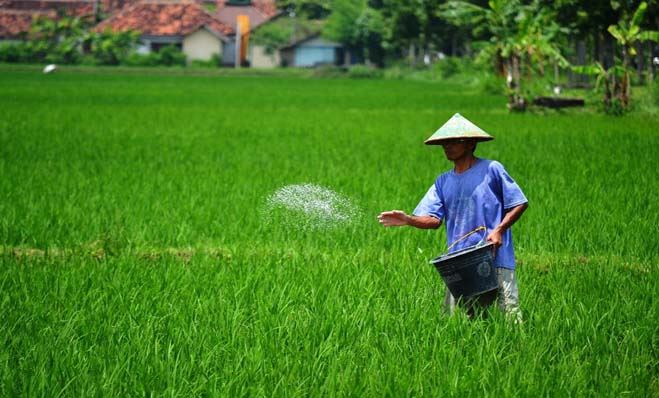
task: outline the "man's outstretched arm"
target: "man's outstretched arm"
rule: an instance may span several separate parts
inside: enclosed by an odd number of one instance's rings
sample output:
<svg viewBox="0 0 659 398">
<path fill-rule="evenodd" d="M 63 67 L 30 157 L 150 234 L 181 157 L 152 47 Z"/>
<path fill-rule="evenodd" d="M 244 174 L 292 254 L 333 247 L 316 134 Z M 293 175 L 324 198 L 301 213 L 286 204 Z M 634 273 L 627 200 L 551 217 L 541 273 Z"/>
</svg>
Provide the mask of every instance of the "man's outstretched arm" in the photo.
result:
<svg viewBox="0 0 659 398">
<path fill-rule="evenodd" d="M 408 215 L 404 212 L 399 210 L 395 210 L 391 211 L 386 211 L 381 213 L 378 217 L 379 222 L 385 227 L 398 226 L 410 226 L 422 229 L 438 229 L 441 225 L 442 221 L 432 216 L 427 215 L 421 216 Z"/>
</svg>

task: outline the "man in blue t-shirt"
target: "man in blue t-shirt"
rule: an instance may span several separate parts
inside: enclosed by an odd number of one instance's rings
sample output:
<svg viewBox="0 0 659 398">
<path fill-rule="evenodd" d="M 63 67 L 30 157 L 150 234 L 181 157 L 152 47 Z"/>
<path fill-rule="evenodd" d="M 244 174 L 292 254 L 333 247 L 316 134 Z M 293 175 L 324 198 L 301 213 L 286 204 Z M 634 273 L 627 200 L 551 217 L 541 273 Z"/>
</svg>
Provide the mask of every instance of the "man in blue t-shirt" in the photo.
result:
<svg viewBox="0 0 659 398">
<path fill-rule="evenodd" d="M 492 137 L 457 113 L 425 142 L 430 145 L 442 145 L 447 159 L 454 163 L 454 168 L 440 175 L 417 206 L 411 216 L 400 210 L 382 212 L 377 218 L 383 226 L 411 226 L 423 229 L 436 229 L 445 223 L 449 251 L 456 251 L 476 244 L 483 240 L 494 243 L 497 250 L 494 261 L 500 288 L 496 292 L 501 309 L 521 321 L 517 283 L 515 277 L 515 257 L 510 227 L 519 219 L 528 206 L 528 201 L 520 188 L 499 162 L 477 158 L 473 155 L 478 141 L 492 141 Z M 475 300 L 471 300 L 467 308 L 469 314 L 473 315 L 475 301 L 487 305 L 493 301 L 492 295 L 485 295 Z M 452 313 L 456 304 L 455 299 L 447 289 L 444 306 Z M 479 230 L 485 230 L 480 233 L 473 233 Z"/>
</svg>

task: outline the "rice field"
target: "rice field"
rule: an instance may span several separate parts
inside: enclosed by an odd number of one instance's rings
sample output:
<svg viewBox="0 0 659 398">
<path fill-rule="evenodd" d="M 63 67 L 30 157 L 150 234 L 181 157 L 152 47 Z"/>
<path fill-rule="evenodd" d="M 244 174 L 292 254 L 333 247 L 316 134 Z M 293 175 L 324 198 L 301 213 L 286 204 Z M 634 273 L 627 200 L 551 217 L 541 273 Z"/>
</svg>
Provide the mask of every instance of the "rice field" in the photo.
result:
<svg viewBox="0 0 659 398">
<path fill-rule="evenodd" d="M 375 80 L 314 79 L 290 76 L 194 76 L 88 69 L 44 75 L 35 70 L 5 69 L 0 76 L 0 396 L 631 396 L 659 396 L 659 117 L 637 112 L 620 119 L 585 110 L 509 115 L 503 99 L 449 83 Z M 451 167 L 439 149 L 425 146 L 421 142 L 458 111 L 497 138 L 478 146 L 476 156 L 500 160 L 530 198 L 530 208 L 514 227 L 523 325 L 510 324 L 495 308 L 487 319 L 468 320 L 463 312 L 449 317 L 440 310 L 445 286 L 428 261 L 445 248 L 444 230 L 383 229 L 376 220 L 380 210 L 412 210 L 439 173 Z M 322 229 L 298 227 L 307 221 L 293 213 L 268 218 L 268 197 L 291 184 L 315 184 L 348 199 L 357 209 L 349 218 Z"/>
</svg>

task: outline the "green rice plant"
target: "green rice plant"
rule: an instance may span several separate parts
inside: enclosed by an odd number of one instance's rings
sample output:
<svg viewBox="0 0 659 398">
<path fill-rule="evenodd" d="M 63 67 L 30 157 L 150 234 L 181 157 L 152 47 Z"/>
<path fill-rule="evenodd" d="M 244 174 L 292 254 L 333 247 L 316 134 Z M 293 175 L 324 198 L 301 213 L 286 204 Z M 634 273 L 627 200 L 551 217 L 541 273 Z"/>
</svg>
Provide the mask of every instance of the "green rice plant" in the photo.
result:
<svg viewBox="0 0 659 398">
<path fill-rule="evenodd" d="M 28 69 L 9 69 L 0 74 L 0 356 L 0 396 L 174 395 L 271 396 L 483 395 L 488 396 L 652 396 L 658 385 L 657 279 L 659 203 L 657 156 L 659 121 L 655 114 L 629 113 L 622 119 L 580 110 L 543 115 L 506 113 L 498 95 L 486 95 L 456 84 L 390 80 L 315 79 L 294 77 L 202 76 L 101 69 L 62 70 L 48 76 Z M 493 307 L 487 318 L 470 321 L 463 312 L 450 317 L 441 312 L 444 284 L 427 260 L 445 250 L 444 232 L 381 228 L 375 219 L 379 211 L 396 208 L 411 211 L 438 174 L 450 167 L 440 150 L 421 143 L 457 110 L 497 138 L 479 145 L 475 155 L 500 160 L 529 196 L 530 208 L 513 229 L 519 262 L 518 273 L 524 324 L 515 326 Z M 269 195 L 285 185 L 315 183 L 351 199 L 361 210 L 353 222 L 321 230 L 301 229 L 262 217 Z"/>
</svg>

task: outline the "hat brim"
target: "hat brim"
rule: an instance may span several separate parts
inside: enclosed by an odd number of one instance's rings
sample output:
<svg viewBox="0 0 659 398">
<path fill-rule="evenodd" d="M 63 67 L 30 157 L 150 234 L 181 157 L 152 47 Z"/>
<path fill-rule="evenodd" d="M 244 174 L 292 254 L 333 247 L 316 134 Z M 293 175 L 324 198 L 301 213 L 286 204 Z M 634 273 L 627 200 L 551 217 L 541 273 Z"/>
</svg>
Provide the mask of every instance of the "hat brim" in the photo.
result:
<svg viewBox="0 0 659 398">
<path fill-rule="evenodd" d="M 460 139 L 472 139 L 478 142 L 492 141 L 495 137 L 472 136 L 461 136 L 459 137 L 453 137 L 431 138 L 424 141 L 424 145 L 442 145 L 443 142 Z"/>
</svg>

